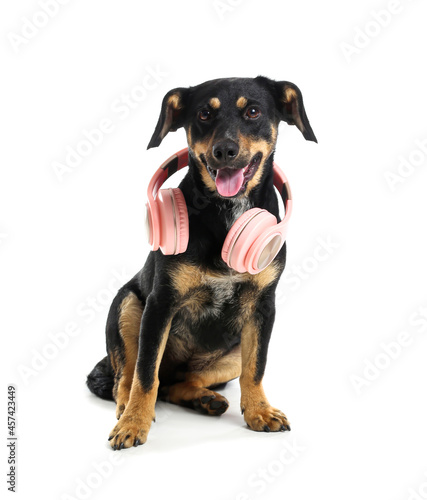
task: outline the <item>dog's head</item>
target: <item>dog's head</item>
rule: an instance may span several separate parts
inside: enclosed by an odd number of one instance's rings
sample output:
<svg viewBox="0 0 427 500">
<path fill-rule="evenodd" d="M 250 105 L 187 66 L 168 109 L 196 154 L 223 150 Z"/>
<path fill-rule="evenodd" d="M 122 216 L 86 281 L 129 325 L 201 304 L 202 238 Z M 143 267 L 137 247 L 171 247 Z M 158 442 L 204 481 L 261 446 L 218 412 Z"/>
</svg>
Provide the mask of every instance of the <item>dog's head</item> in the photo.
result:
<svg viewBox="0 0 427 500">
<path fill-rule="evenodd" d="M 168 132 L 185 127 L 190 154 L 195 161 L 202 180 L 211 193 L 227 198 L 247 196 L 260 181 L 268 160 L 275 148 L 279 122 L 283 120 L 299 129 L 306 139 L 317 142 L 304 108 L 302 95 L 298 87 L 289 82 L 278 82 L 262 77 L 252 78 L 236 78 L 212 80 L 194 87 L 174 89 L 167 93 L 163 100 L 160 117 L 148 147 L 158 147 Z"/>
</svg>

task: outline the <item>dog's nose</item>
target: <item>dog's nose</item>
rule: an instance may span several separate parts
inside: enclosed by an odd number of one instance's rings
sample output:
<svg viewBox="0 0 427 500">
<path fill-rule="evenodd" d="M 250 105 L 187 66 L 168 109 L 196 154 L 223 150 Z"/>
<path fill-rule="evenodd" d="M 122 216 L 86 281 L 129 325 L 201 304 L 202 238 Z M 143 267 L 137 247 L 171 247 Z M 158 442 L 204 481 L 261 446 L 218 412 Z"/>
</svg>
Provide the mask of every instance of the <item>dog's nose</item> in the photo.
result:
<svg viewBox="0 0 427 500">
<path fill-rule="evenodd" d="M 231 161 L 237 156 L 239 152 L 239 148 L 238 144 L 231 140 L 223 140 L 215 144 L 212 149 L 213 156 L 217 161 L 218 165 L 225 164 Z"/>
</svg>

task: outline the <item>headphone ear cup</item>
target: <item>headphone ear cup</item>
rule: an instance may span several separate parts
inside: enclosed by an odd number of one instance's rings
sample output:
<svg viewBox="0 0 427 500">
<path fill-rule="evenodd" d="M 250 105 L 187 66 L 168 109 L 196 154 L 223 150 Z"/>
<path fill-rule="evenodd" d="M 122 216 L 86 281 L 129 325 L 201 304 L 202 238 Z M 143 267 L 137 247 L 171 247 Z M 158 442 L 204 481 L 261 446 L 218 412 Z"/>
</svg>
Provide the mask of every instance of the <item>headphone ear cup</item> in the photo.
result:
<svg viewBox="0 0 427 500">
<path fill-rule="evenodd" d="M 159 214 L 158 210 L 157 201 L 153 200 L 146 203 L 146 212 L 145 225 L 148 242 L 153 252 L 159 249 L 160 235 L 159 218 Z"/>
<path fill-rule="evenodd" d="M 187 207 L 186 202 L 184 196 L 182 192 L 179 188 L 172 189 L 172 193 L 175 209 L 175 216 L 176 222 L 175 226 L 177 242 L 175 255 L 176 254 L 184 253 L 187 249 L 189 238 L 189 224 Z"/>
<path fill-rule="evenodd" d="M 230 229 L 227 235 L 223 245 L 221 254 L 222 258 L 226 264 L 230 267 L 232 267 L 229 260 L 235 243 L 238 236 L 246 223 L 254 216 L 260 211 L 260 209 L 254 208 L 249 210 L 240 216 L 234 223 Z"/>
<path fill-rule="evenodd" d="M 252 268 L 247 266 L 247 258 L 249 250 L 257 239 L 268 229 L 274 227 L 277 223 L 276 217 L 264 209 L 254 208 L 245 213 L 236 220 L 229 232 L 224 242 L 221 255 L 223 259 L 229 267 L 239 272 L 248 272 L 255 274 Z"/>
<path fill-rule="evenodd" d="M 159 209 L 160 249 L 164 255 L 175 255 L 183 252 L 187 249 L 189 235 L 188 224 L 188 213 L 184 197 L 180 189 L 176 188 L 174 189 L 163 189 L 159 190 L 156 200 Z"/>
<path fill-rule="evenodd" d="M 245 259 L 245 266 L 250 274 L 257 274 L 267 267 L 272 262 L 283 246 L 285 239 L 283 232 L 279 229 L 277 224 L 275 224 L 260 235 L 254 243 L 248 252 Z"/>
</svg>

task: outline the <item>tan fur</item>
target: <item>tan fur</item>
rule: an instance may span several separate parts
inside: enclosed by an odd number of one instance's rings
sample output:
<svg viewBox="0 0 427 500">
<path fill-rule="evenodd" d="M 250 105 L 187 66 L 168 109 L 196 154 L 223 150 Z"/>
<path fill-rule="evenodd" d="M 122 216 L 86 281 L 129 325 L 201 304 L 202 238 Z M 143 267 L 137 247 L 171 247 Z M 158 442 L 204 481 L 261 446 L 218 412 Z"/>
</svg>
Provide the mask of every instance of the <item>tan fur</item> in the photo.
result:
<svg viewBox="0 0 427 500">
<path fill-rule="evenodd" d="M 207 413 L 211 415 L 219 415 L 225 412 L 229 405 L 229 404 L 226 398 L 220 394 L 207 388 L 196 386 L 188 382 L 180 382 L 168 388 L 168 392 L 163 397 L 169 402 L 180 405 L 191 406 L 199 410 L 203 409 Z M 213 401 L 221 406 L 221 410 L 218 410 L 218 406 L 213 408 L 211 405 Z M 206 398 L 207 396 L 208 400 L 204 402 L 202 398 Z"/>
<path fill-rule="evenodd" d="M 187 139 L 187 143 L 190 145 L 193 141 L 192 141 L 191 124 L 187 127 L 189 128 L 186 130 Z"/>
<path fill-rule="evenodd" d="M 261 382 L 255 383 L 256 365 L 259 330 L 253 318 L 251 321 L 247 321 L 243 329 L 242 334 L 241 346 L 242 350 L 242 374 L 240 378 L 241 396 L 241 407 L 246 422 L 251 429 L 258 431 L 264 431 L 267 426 L 269 430 L 276 431 L 289 426 L 286 416 L 280 411 L 270 405 L 267 399 Z"/>
<path fill-rule="evenodd" d="M 202 154 L 206 154 L 209 149 L 212 145 L 212 137 L 206 139 L 202 141 L 198 141 L 198 142 L 193 141 L 191 135 L 189 136 L 187 132 L 187 140 L 190 148 L 193 152 L 197 159 L 199 160 L 199 158 Z"/>
<path fill-rule="evenodd" d="M 262 177 L 265 164 L 266 161 L 273 151 L 276 142 L 277 134 L 277 128 L 272 124 L 272 138 L 270 141 L 262 140 L 253 140 L 252 138 L 239 133 L 238 135 L 240 148 L 248 152 L 248 161 L 254 157 L 257 153 L 261 152 L 263 156 L 260 165 L 259 165 L 255 174 L 252 179 L 248 183 L 244 195 L 247 196 L 254 187 L 258 185 Z"/>
<path fill-rule="evenodd" d="M 277 262 L 273 262 L 268 266 L 264 270 L 257 274 L 252 276 L 251 280 L 256 286 L 258 288 L 262 290 L 268 286 L 277 278 L 281 271 Z"/>
<path fill-rule="evenodd" d="M 274 262 L 255 276 L 248 273 L 238 273 L 230 269 L 229 273 L 206 271 L 201 270 L 200 267 L 186 263 L 181 263 L 176 266 L 171 273 L 172 283 L 175 289 L 181 296 L 185 296 L 191 291 L 199 287 L 216 281 L 227 280 L 233 280 L 237 282 L 243 282 L 248 281 L 252 282 L 255 286 L 261 290 L 265 288 L 275 280 L 280 272 L 279 265 Z"/>
<path fill-rule="evenodd" d="M 184 402 L 192 402 L 197 401 L 201 408 L 213 415 L 218 414 L 218 410 L 209 408 L 211 401 L 203 403 L 200 398 L 208 397 L 224 403 L 225 408 L 221 413 L 228 407 L 228 401 L 220 394 L 209 389 L 210 387 L 227 382 L 239 376 L 241 372 L 241 359 L 240 346 L 238 346 L 225 356 L 212 357 L 207 366 L 199 370 L 194 369 L 194 364 L 186 374 L 184 382 L 178 383 L 167 388 L 167 392 L 163 396 L 169 401 L 176 404 L 181 404 Z M 214 353 L 209 353 L 210 356 L 214 356 Z"/>
<path fill-rule="evenodd" d="M 271 141 L 261 140 L 253 140 L 253 138 L 238 133 L 238 137 L 240 149 L 246 153 L 248 163 L 256 153 L 262 152 L 263 158 L 253 178 L 247 184 L 245 192 L 242 196 L 247 196 L 254 187 L 258 185 L 262 177 L 265 163 L 268 158 L 274 149 L 277 137 L 277 128 L 271 123 L 272 137 Z M 199 160 L 202 154 L 207 155 L 208 151 L 211 151 L 214 140 L 214 136 L 199 142 L 193 142 L 191 134 L 191 127 L 187 132 L 187 138 L 190 149 L 194 152 L 202 179 L 204 183 L 211 191 L 216 192 L 216 183 L 209 174 L 205 165 Z"/>
<path fill-rule="evenodd" d="M 245 195 L 247 196 L 254 187 L 258 185 L 262 177 L 264 169 L 265 160 L 263 159 L 257 170 L 255 174 L 252 178 L 248 183 L 246 187 Z"/>
<path fill-rule="evenodd" d="M 119 445 L 123 443 L 125 449 L 133 445 L 136 438 L 141 444 L 145 442 L 152 422 L 155 417 L 154 408 L 157 396 L 157 387 L 147 393 L 141 387 L 138 377 L 135 375 L 132 385 L 129 402 L 125 410 L 118 423 L 110 434 L 110 443 L 112 447 Z"/>
<path fill-rule="evenodd" d="M 141 302 L 134 293 L 129 293 L 123 300 L 120 306 L 119 321 L 119 330 L 124 346 L 124 363 L 120 368 L 120 373 L 116 372 L 117 380 L 115 385 L 114 394 L 116 402 L 116 415 L 118 419 L 124 411 L 129 398 L 138 351 L 140 326 L 143 309 Z"/>
<path fill-rule="evenodd" d="M 167 324 L 165 330 L 161 333 L 162 339 L 158 350 L 155 369 L 154 371 L 155 379 L 152 387 L 149 391 L 145 391 L 141 385 L 135 369 L 132 383 L 129 400 L 122 416 L 110 435 L 110 445 L 113 447 L 122 444 L 125 449 L 133 445 L 137 438 L 141 444 L 145 442 L 152 422 L 155 418 L 155 406 L 159 384 L 158 372 L 165 348 L 171 325 L 172 319 Z"/>
<path fill-rule="evenodd" d="M 245 279 L 245 275 L 250 276 L 248 273 L 241 274 L 230 270 L 230 272 L 225 274 L 223 272 L 207 271 L 200 270 L 200 267 L 186 263 L 180 263 L 175 267 L 171 273 L 172 283 L 175 289 L 181 297 L 186 295 L 191 291 L 193 296 L 194 290 L 202 285 L 205 285 L 217 280 L 235 280 L 242 281 Z"/>
<path fill-rule="evenodd" d="M 186 362 L 191 355 L 191 349 L 189 349 L 188 338 L 184 338 L 188 331 L 178 330 L 174 336 L 169 338 L 164 357 L 160 366 L 160 379 L 167 378 L 168 375 L 175 374 L 174 367 L 176 363 L 180 364 Z"/>
<path fill-rule="evenodd" d="M 241 97 L 240 96 L 236 102 L 236 106 L 241 109 L 245 108 L 248 102 L 246 98 L 242 96 Z"/>
<path fill-rule="evenodd" d="M 226 382 L 240 376 L 241 372 L 241 349 L 239 345 L 231 351 L 231 352 L 224 356 L 219 357 L 215 360 L 211 361 L 210 365 L 200 371 L 195 370 L 193 364 L 193 370 L 188 372 L 186 376 L 186 381 L 202 387 L 207 387 Z"/>
<path fill-rule="evenodd" d="M 297 92 L 293 88 L 289 87 L 285 87 L 284 93 L 284 97 L 283 101 L 287 104 L 291 104 L 294 111 L 294 117 L 295 123 L 301 132 L 304 132 L 305 128 L 300 117 L 300 113 Z"/>
<path fill-rule="evenodd" d="M 174 94 L 170 96 L 168 100 L 168 105 L 177 110 L 182 109 L 182 105 L 181 101 L 180 96 L 179 94 Z"/>
<path fill-rule="evenodd" d="M 213 109 L 219 109 L 221 105 L 221 104 L 220 100 L 216 97 L 210 99 L 209 104 Z"/>
<path fill-rule="evenodd" d="M 171 273 L 172 283 L 177 292 L 182 296 L 186 295 L 189 290 L 196 288 L 201 285 L 202 278 L 202 274 L 199 267 L 185 263 L 181 263 L 174 268 Z"/>
<path fill-rule="evenodd" d="M 193 142 L 191 135 L 191 127 L 187 132 L 187 140 L 190 148 L 193 152 L 195 156 L 198 168 L 200 172 L 203 181 L 207 188 L 214 192 L 216 190 L 216 186 L 215 182 L 211 177 L 208 172 L 205 165 L 201 162 L 200 157 L 202 154 L 206 155 L 207 151 L 211 150 L 212 147 L 213 137 L 211 137 L 203 141 L 197 142 Z"/>
<path fill-rule="evenodd" d="M 162 129 L 160 133 L 160 138 L 163 139 L 168 132 L 171 126 L 173 119 L 173 111 L 182 109 L 181 99 L 179 94 L 173 94 L 168 98 L 167 105 L 165 122 Z"/>
<path fill-rule="evenodd" d="M 112 351 L 109 357 L 112 368 L 114 373 L 117 374 L 119 369 L 119 362 L 118 360 L 119 356 L 118 352 L 114 351 Z"/>
<path fill-rule="evenodd" d="M 297 95 L 296 91 L 292 88 L 290 87 L 286 87 L 285 90 L 284 95 L 285 99 L 284 99 L 286 103 L 289 103 L 294 100 L 297 100 Z"/>
<path fill-rule="evenodd" d="M 233 327 L 241 329 L 254 313 L 256 303 L 261 292 L 277 278 L 280 272 L 280 264 L 274 262 L 255 276 L 248 273 L 238 273 L 230 269 L 228 273 L 205 271 L 196 266 L 184 263 L 179 264 L 172 272 L 171 276 L 173 285 L 179 297 L 179 307 L 185 307 L 195 316 L 199 316 L 203 311 L 209 298 L 209 292 L 205 287 L 211 287 L 221 290 L 223 286 L 225 294 L 228 287 L 238 283 L 248 283 L 252 285 L 242 291 L 239 298 L 240 312 L 233 320 Z M 173 339 L 173 349 L 166 351 L 170 359 L 185 361 L 188 359 L 188 349 L 192 349 L 191 345 L 178 341 L 176 334 Z M 185 336 L 186 331 L 181 331 L 180 335 Z M 214 357 L 214 352 L 206 358 Z"/>
<path fill-rule="evenodd" d="M 216 191 L 216 186 L 215 182 L 211 177 L 208 172 L 205 166 L 199 162 L 199 168 L 204 184 L 212 191 Z"/>
<path fill-rule="evenodd" d="M 258 328 L 253 318 L 247 321 L 242 331 L 241 343 L 242 355 L 242 374 L 240 380 L 241 385 L 250 387 L 253 383 L 254 376 L 256 371 L 256 358 L 258 347 Z"/>
</svg>

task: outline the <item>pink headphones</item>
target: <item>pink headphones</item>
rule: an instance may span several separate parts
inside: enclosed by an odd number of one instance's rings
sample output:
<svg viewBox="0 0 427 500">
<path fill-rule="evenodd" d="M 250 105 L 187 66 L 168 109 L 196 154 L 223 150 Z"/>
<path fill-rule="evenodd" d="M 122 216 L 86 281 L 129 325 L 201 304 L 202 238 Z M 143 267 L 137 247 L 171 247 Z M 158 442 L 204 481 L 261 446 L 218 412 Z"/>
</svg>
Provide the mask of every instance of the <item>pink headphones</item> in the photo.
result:
<svg viewBox="0 0 427 500">
<path fill-rule="evenodd" d="M 287 228 L 292 209 L 292 201 L 290 188 L 286 176 L 274 162 L 274 184 L 283 199 L 285 210 L 285 218 L 278 224 L 276 217 L 264 209 L 252 208 L 239 217 L 231 228 L 223 244 L 221 255 L 229 267 L 241 273 L 257 274 L 269 265 L 283 246 L 286 238 Z M 177 255 L 186 251 L 189 238 L 189 227 L 187 207 L 183 194 L 179 188 L 159 189 L 164 182 L 177 171 L 188 165 L 188 147 L 172 156 L 161 165 L 152 178 L 148 186 L 147 219 L 147 228 L 149 236 L 149 242 L 154 252 L 160 248 L 164 255 Z"/>
</svg>

